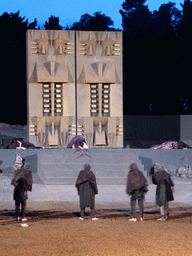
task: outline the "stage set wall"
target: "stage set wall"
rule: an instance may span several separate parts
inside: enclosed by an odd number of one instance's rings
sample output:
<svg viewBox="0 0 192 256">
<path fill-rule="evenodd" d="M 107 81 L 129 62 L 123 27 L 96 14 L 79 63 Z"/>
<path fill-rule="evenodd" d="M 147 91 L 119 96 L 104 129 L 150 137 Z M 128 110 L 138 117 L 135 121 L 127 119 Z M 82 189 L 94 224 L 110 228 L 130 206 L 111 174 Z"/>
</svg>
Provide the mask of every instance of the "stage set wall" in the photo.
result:
<svg viewBox="0 0 192 256">
<path fill-rule="evenodd" d="M 92 148 L 105 147 L 112 148 L 123 148 L 123 80 L 122 59 L 123 55 L 122 36 L 122 32 L 118 31 L 82 31 L 60 30 L 27 30 L 27 82 L 28 122 L 28 141 L 39 147 L 67 147 L 68 143 L 74 136 L 79 135 L 85 137 L 87 144 Z"/>
<path fill-rule="evenodd" d="M 135 115 L 135 116 L 132 115 L 128 116 L 124 116 L 124 146 L 132 148 L 148 148 L 154 145 L 162 143 L 166 141 L 183 141 L 191 146 L 192 146 L 192 115 L 177 115 L 157 116 Z"/>
</svg>

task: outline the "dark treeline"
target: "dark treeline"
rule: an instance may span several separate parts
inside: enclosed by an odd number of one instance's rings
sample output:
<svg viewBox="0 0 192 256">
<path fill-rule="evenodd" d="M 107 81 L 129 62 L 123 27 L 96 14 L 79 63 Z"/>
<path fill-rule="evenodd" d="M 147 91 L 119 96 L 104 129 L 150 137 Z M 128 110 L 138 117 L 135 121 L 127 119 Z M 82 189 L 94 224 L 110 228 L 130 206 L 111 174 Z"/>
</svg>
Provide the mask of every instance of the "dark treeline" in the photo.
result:
<svg viewBox="0 0 192 256">
<path fill-rule="evenodd" d="M 161 5 L 160 8 L 152 13 L 145 4 L 146 0 L 125 0 L 122 5 L 120 12 L 122 16 L 123 34 L 124 38 L 123 46 L 124 60 L 123 58 L 124 80 L 124 115 L 142 114 L 153 115 L 192 114 L 192 95 L 190 92 L 191 77 L 192 41 L 192 2 L 189 0 L 185 0 L 179 11 L 175 6 L 175 3 L 170 2 L 166 4 Z M 16 13 L 4 13 L 0 17 L 0 29 L 1 33 L 0 48 L 2 64 L 1 71 L 2 76 L 1 89 L 1 109 L 0 122 L 5 122 L 13 124 L 27 124 L 27 119 L 26 111 L 27 107 L 26 72 L 26 38 L 25 36 L 27 29 L 38 29 L 38 22 L 35 18 L 31 24 L 25 17 L 20 17 L 19 11 Z M 58 17 L 52 16 L 44 23 L 44 29 L 65 29 L 95 31 L 115 31 L 114 24 L 111 18 L 100 12 L 97 12 L 92 15 L 86 14 L 81 16 L 80 21 L 73 23 L 71 26 L 61 27 Z"/>
</svg>

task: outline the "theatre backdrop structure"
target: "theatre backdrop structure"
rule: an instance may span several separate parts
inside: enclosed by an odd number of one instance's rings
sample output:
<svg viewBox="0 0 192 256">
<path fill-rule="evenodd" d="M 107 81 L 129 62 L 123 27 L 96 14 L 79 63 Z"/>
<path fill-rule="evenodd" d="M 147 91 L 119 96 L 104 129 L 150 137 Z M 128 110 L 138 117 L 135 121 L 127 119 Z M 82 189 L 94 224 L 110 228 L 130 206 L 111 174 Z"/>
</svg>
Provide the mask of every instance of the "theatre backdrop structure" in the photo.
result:
<svg viewBox="0 0 192 256">
<path fill-rule="evenodd" d="M 28 125 L 29 129 L 28 133 L 29 141 L 37 146 L 44 147 L 65 147 L 72 137 L 79 135 L 85 137 L 87 144 L 91 147 L 123 147 L 123 108 L 122 75 L 122 32 L 103 32 L 48 30 L 27 30 L 27 75 L 28 107 Z"/>
</svg>

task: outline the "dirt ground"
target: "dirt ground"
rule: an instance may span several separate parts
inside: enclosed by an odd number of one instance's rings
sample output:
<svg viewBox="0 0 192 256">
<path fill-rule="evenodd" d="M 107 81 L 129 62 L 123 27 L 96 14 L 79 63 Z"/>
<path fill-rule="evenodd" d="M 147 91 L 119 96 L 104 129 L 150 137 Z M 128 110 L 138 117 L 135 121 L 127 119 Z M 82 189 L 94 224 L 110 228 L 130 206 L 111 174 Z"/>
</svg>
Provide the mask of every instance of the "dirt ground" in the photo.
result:
<svg viewBox="0 0 192 256">
<path fill-rule="evenodd" d="M 68 202 L 38 202 L 34 203 L 30 202 L 27 206 L 28 227 L 21 227 L 21 222 L 16 221 L 14 213 L 13 207 L 9 205 L 1 204 L 0 209 L 0 256 L 12 256 L 32 255 L 39 256 L 43 255 L 50 256 L 66 255 L 81 256 L 137 256 L 144 255 L 153 256 L 160 255 L 173 256 L 192 256 L 192 207 L 170 204 L 170 216 L 169 220 L 163 222 L 157 221 L 159 214 L 159 209 L 152 204 L 145 203 L 145 207 L 144 222 L 127 222 L 131 215 L 129 204 L 96 204 L 96 214 L 99 219 L 98 221 L 92 221 L 88 213 L 84 221 L 79 220 L 79 207 L 78 203 Z"/>
</svg>

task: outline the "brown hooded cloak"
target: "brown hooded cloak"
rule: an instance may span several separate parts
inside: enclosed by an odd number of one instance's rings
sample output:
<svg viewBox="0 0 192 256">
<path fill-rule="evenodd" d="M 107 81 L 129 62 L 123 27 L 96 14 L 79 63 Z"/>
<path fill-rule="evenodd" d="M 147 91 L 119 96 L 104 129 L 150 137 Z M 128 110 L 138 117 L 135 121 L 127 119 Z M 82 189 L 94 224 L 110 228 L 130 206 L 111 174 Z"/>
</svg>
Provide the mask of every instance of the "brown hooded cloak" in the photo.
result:
<svg viewBox="0 0 192 256">
<path fill-rule="evenodd" d="M 96 180 L 96 178 L 94 174 L 90 169 L 90 165 L 85 165 L 84 168 L 85 170 L 80 171 L 80 172 L 77 178 L 75 187 L 76 187 L 78 191 L 78 195 L 80 196 L 80 208 L 84 208 L 89 207 L 94 208 L 95 202 L 95 194 L 98 194 L 98 190 Z"/>
<path fill-rule="evenodd" d="M 172 201 L 174 200 L 173 193 L 171 187 L 175 186 L 174 185 L 173 180 L 172 182 L 171 176 L 170 174 L 163 170 L 160 170 L 155 173 L 153 177 L 152 175 L 152 180 L 155 185 L 157 185 L 156 194 L 156 204 L 160 206 L 164 205 L 167 202 Z"/>
<path fill-rule="evenodd" d="M 154 182 L 155 184 L 162 183 L 165 181 L 168 181 L 171 176 L 170 174 L 163 170 L 159 171 L 158 171 L 154 174 L 153 178 L 154 176 Z"/>
<path fill-rule="evenodd" d="M 30 168 L 30 164 L 28 163 L 26 163 L 23 168 L 19 169 L 20 170 L 15 170 L 15 171 L 12 178 L 11 182 L 11 186 L 12 185 L 16 187 L 18 184 L 18 180 L 22 178 L 24 185 L 23 183 L 24 188 L 28 191 L 32 191 L 32 186 L 33 182 L 32 173 L 29 169 Z"/>
<path fill-rule="evenodd" d="M 147 181 L 145 177 L 141 171 L 139 171 L 136 164 L 133 164 L 136 166 L 131 165 L 130 168 L 131 169 L 128 175 L 127 182 L 127 186 L 126 190 L 127 194 L 129 194 L 130 195 L 133 190 L 136 190 L 141 188 L 145 188 L 145 189 L 147 193 L 147 188 L 146 188 L 148 185 Z"/>
</svg>

